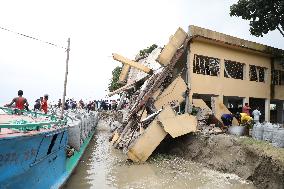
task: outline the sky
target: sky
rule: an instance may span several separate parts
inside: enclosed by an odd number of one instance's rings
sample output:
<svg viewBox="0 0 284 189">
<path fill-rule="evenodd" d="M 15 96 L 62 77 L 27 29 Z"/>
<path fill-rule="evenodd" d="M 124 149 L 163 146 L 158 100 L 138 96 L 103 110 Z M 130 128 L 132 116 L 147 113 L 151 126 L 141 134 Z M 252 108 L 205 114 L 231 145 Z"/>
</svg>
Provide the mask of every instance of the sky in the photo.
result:
<svg viewBox="0 0 284 189">
<path fill-rule="evenodd" d="M 101 99 L 106 96 L 108 83 L 110 82 L 112 69 L 122 64 L 112 59 L 112 53 L 118 53 L 128 58 L 133 59 L 140 49 L 143 49 L 155 43 L 163 47 L 168 41 L 170 36 L 181 26 L 187 32 L 189 25 L 195 25 L 237 37 L 279 48 L 284 49 L 284 39 L 277 30 L 258 38 L 249 34 L 249 22 L 237 17 L 229 17 L 229 7 L 238 0 L 134 0 L 83 0 L 79 1 L 71 0 L 51 0 L 47 1 L 37 0 L 11 0 L 0 2 L 0 27 L 28 35 L 65 47 L 67 46 L 67 40 L 70 36 L 71 41 L 68 82 L 67 87 L 67 98 L 88 100 L 93 99 Z M 32 104 L 38 98 L 47 93 L 52 101 L 56 101 L 62 97 L 63 91 L 66 56 L 65 49 L 49 45 L 40 41 L 30 39 L 0 29 L 0 105 L 8 103 L 16 96 L 19 89 L 24 90 L 24 95 Z"/>
</svg>

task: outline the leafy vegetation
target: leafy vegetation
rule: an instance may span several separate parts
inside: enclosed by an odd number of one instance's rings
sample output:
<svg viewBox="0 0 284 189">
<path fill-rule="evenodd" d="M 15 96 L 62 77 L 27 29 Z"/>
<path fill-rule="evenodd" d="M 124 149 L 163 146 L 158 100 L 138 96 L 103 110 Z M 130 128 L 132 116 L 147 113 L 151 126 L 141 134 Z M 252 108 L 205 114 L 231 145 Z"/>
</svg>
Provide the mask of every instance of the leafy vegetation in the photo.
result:
<svg viewBox="0 0 284 189">
<path fill-rule="evenodd" d="M 230 8 L 230 16 L 236 16 L 241 17 L 246 20 L 250 20 L 250 33 L 253 35 L 258 37 L 268 33 L 270 31 L 276 30 L 277 29 L 282 35 L 284 38 L 284 0 L 240 0 L 235 4 L 233 4 Z"/>
<path fill-rule="evenodd" d="M 151 45 L 150 47 L 148 47 L 145 49 L 139 51 L 140 56 L 144 56 L 149 54 L 155 49 L 158 47 L 156 44 Z"/>
<path fill-rule="evenodd" d="M 122 67 L 118 66 L 112 71 L 112 78 L 109 84 L 108 88 L 110 92 L 114 91 L 118 89 L 124 85 L 120 83 L 119 82 L 119 77 L 122 70 Z"/>
</svg>

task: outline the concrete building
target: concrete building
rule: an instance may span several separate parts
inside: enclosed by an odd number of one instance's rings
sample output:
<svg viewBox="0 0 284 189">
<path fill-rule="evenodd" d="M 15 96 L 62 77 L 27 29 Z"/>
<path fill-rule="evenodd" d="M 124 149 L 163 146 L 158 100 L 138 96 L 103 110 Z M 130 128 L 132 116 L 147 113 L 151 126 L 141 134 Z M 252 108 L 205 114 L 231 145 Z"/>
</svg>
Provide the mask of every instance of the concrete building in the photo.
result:
<svg viewBox="0 0 284 189">
<path fill-rule="evenodd" d="M 241 108 L 245 102 L 249 103 L 252 109 L 260 107 L 262 114 L 262 120 L 274 122 L 283 123 L 284 119 L 283 103 L 284 101 L 284 59 L 282 58 L 284 54 L 284 50 L 282 50 L 256 43 L 234 37 L 206 29 L 190 25 L 188 33 L 190 37 L 187 56 L 188 76 L 188 83 L 190 83 L 190 92 L 189 99 L 199 98 L 203 99 L 210 106 L 209 102 L 212 96 L 218 97 L 221 102 L 228 107 L 231 112 L 241 111 Z"/>
</svg>

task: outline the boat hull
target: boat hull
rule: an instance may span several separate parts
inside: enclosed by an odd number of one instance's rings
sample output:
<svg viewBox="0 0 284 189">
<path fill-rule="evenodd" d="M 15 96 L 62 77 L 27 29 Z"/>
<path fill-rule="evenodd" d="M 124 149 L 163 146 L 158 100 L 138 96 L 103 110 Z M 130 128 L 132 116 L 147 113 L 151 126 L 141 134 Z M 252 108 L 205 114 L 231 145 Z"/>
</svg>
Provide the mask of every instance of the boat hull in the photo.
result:
<svg viewBox="0 0 284 189">
<path fill-rule="evenodd" d="M 39 189 L 59 188 L 65 183 L 75 168 L 94 134 L 96 126 L 98 122 L 98 113 L 93 113 L 88 115 L 84 116 L 77 122 L 72 121 L 64 126 L 56 126 L 49 128 L 42 128 L 38 130 L 33 130 L 26 132 L 24 132 L 17 130 L 8 129 L 0 131 L 0 189 Z M 70 156 L 70 148 L 76 149 L 71 157 L 67 157 L 67 148 L 68 152 Z M 74 133 L 73 128 L 78 128 L 75 133 Z"/>
<path fill-rule="evenodd" d="M 66 154 L 65 150 L 67 145 L 68 135 L 67 129 L 61 129 L 49 132 L 45 132 L 30 136 L 20 136 L 0 139 L 0 147 L 1 145 L 0 154 L 0 189 L 13 188 L 51 188 L 55 182 L 66 170 Z"/>
</svg>

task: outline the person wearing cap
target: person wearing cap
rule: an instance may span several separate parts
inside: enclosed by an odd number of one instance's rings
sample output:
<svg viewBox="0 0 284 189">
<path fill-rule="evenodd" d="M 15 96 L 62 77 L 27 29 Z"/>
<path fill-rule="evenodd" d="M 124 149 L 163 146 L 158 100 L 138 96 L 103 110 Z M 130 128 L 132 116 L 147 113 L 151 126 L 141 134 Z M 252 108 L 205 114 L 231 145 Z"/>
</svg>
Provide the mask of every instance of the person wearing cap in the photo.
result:
<svg viewBox="0 0 284 189">
<path fill-rule="evenodd" d="M 48 98 L 48 96 L 49 95 L 45 94 L 43 99 L 41 103 L 41 109 L 46 115 L 48 111 L 48 103 L 47 105 Z"/>
<path fill-rule="evenodd" d="M 26 107 L 26 110 L 29 105 L 26 98 L 22 97 L 23 96 L 23 92 L 24 91 L 20 90 L 18 92 L 18 97 L 15 97 L 10 104 L 6 104 L 5 107 L 9 107 L 13 105 L 15 102 L 15 108 L 20 110 L 24 110 Z"/>
</svg>

